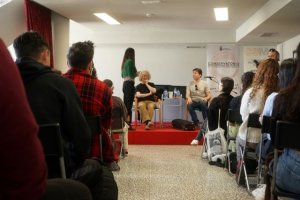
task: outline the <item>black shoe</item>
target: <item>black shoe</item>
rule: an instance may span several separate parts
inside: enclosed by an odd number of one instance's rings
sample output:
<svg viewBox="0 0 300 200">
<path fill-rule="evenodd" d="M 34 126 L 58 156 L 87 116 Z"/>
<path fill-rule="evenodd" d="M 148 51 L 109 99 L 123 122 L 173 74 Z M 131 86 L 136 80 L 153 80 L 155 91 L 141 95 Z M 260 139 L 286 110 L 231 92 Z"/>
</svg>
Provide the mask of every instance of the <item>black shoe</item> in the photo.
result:
<svg viewBox="0 0 300 200">
<path fill-rule="evenodd" d="M 128 129 L 129 130 L 133 131 L 137 129 L 134 128 L 130 125 Z"/>
</svg>

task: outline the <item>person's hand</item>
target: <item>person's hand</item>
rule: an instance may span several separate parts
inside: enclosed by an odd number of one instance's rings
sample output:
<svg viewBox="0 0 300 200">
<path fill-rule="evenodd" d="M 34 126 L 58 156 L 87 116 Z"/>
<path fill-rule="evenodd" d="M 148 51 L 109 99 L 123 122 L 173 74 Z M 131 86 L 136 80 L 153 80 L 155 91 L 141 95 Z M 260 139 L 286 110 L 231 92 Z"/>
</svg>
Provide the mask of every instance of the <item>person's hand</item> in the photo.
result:
<svg viewBox="0 0 300 200">
<path fill-rule="evenodd" d="M 192 100 L 189 96 L 187 99 L 187 104 L 191 104 L 192 102 Z"/>
</svg>

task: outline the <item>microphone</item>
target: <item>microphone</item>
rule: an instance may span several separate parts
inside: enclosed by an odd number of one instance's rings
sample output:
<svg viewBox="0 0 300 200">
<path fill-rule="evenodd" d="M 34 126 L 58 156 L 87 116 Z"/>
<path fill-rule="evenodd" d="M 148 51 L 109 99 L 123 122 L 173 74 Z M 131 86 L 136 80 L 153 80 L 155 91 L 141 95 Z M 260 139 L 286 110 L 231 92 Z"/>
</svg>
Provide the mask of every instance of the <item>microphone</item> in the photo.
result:
<svg viewBox="0 0 300 200">
<path fill-rule="evenodd" d="M 211 79 L 215 77 L 211 76 L 204 76 L 204 78 L 208 78 Z"/>
</svg>

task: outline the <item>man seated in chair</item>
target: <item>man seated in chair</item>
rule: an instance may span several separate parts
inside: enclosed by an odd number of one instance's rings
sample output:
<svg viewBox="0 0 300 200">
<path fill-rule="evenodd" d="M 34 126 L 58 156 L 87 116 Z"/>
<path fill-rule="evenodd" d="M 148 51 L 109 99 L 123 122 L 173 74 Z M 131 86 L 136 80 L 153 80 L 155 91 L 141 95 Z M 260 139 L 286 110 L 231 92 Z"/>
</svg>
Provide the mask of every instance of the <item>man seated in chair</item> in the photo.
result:
<svg viewBox="0 0 300 200">
<path fill-rule="evenodd" d="M 141 117 L 141 121 L 146 125 L 144 130 L 150 130 L 153 125 L 152 121 L 151 121 L 153 117 L 153 113 L 156 106 L 154 94 L 156 93 L 156 88 L 154 84 L 154 83 L 148 81 L 152 78 L 151 77 L 150 72 L 146 70 L 139 72 L 139 79 L 141 83 L 136 86 L 136 93 L 137 103 Z"/>
<path fill-rule="evenodd" d="M 123 155 L 121 156 L 127 156 L 128 152 L 128 135 L 129 121 L 125 121 L 126 119 L 128 120 L 127 116 L 128 116 L 126 107 L 123 101 L 120 97 L 114 96 L 112 96 L 113 101 L 112 112 L 112 118 L 111 129 L 114 130 L 118 129 L 122 129 L 124 133 L 120 135 L 123 147 L 122 151 Z M 106 79 L 102 81 L 110 88 L 111 88 L 113 94 L 113 92 L 114 88 L 112 80 Z M 122 121 L 123 119 L 123 123 Z"/>
<path fill-rule="evenodd" d="M 120 169 L 117 163 L 117 159 L 113 152 L 112 142 L 108 132 L 111 122 L 112 100 L 112 94 L 110 89 L 101 81 L 96 78 L 92 77 L 92 73 L 94 65 L 93 63 L 94 51 L 94 44 L 90 41 L 83 42 L 79 42 L 75 43 L 70 47 L 67 55 L 68 63 L 70 69 L 62 76 L 64 76 L 72 80 L 80 96 L 82 104 L 83 110 L 86 116 L 101 116 L 101 132 L 103 144 L 103 153 L 100 149 L 99 135 L 93 135 L 91 149 L 90 153 L 90 157 L 100 157 L 101 153 L 103 155 L 103 159 L 106 164 L 112 171 L 116 171 Z"/>
<path fill-rule="evenodd" d="M 210 91 L 208 87 L 206 82 L 201 80 L 202 75 L 202 71 L 200 68 L 196 68 L 194 69 L 193 70 L 193 79 L 195 80 L 190 81 L 188 85 L 187 86 L 186 91 L 187 107 L 192 119 L 193 123 L 197 126 L 199 126 L 199 120 L 197 117 L 195 110 L 198 110 L 202 112 L 203 117 L 204 121 L 207 117 L 208 101 L 210 100 L 211 96 Z"/>
</svg>

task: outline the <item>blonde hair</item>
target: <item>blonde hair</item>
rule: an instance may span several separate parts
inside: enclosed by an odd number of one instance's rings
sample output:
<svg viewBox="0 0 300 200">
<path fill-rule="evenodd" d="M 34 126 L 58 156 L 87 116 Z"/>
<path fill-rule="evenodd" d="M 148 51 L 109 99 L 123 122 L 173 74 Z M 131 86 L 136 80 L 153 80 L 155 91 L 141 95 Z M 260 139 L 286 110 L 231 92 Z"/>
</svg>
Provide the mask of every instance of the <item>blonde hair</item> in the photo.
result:
<svg viewBox="0 0 300 200">
<path fill-rule="evenodd" d="M 148 76 L 148 80 L 152 79 L 151 78 L 151 76 L 148 70 L 144 70 L 140 72 L 139 73 L 139 81 L 142 81 L 142 76 L 144 75 Z"/>
</svg>

